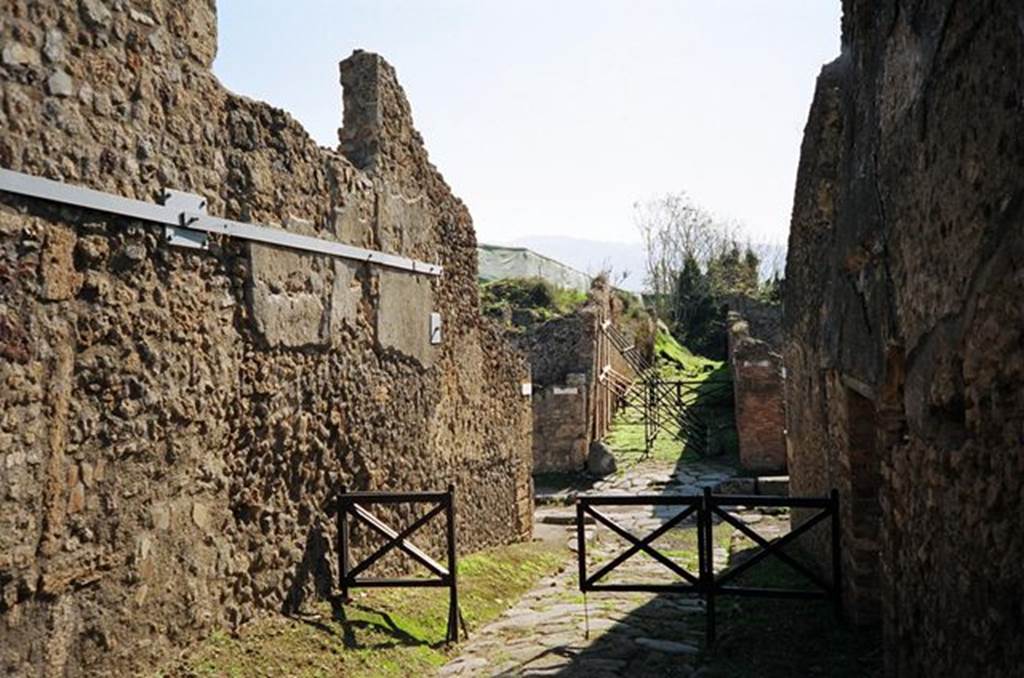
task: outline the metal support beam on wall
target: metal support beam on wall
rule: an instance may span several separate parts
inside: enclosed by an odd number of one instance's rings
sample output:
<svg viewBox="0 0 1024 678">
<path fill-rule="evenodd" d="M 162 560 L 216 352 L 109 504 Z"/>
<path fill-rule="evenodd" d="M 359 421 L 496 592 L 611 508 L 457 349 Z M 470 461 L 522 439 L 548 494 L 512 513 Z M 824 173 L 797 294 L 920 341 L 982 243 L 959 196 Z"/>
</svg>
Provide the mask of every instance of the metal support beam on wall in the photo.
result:
<svg viewBox="0 0 1024 678">
<path fill-rule="evenodd" d="M 292 233 L 282 229 L 264 225 L 240 222 L 207 214 L 205 200 L 200 196 L 171 190 L 166 192 L 163 204 L 151 203 L 0 168 L 0 191 L 64 204 L 163 225 L 167 241 L 170 245 L 205 249 L 206 234 L 218 234 L 264 244 L 363 262 L 423 275 L 440 276 L 443 270 L 441 266 L 397 255 L 357 247 L 319 238 Z"/>
</svg>

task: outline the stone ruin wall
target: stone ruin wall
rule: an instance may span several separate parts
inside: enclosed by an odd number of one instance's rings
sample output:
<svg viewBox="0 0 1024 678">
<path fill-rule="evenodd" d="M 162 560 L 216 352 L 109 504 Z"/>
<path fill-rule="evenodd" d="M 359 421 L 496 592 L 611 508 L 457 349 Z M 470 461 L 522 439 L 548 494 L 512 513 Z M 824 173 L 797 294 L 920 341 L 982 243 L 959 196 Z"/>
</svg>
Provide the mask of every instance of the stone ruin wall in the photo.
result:
<svg viewBox="0 0 1024 678">
<path fill-rule="evenodd" d="M 844 1 L 843 54 L 820 75 L 802 149 L 786 274 L 785 347 L 791 487 L 794 494 L 820 494 L 835 486 L 842 494 L 845 591 L 854 620 L 881 619 L 889 675 L 1015 676 L 1024 661 L 1024 533 L 1020 528 L 1024 506 L 1024 216 L 1024 8 L 1008 0 L 974 3 L 933 0 L 914 2 Z M 819 534 L 817 553 L 824 564 L 824 534 Z"/>
<path fill-rule="evenodd" d="M 631 369 L 602 331 L 603 322 L 610 320 L 642 344 L 650 344 L 651 331 L 640 322 L 626 319 L 621 301 L 603 278 L 594 280 L 585 306 L 571 315 L 553 319 L 512 339 L 529 358 L 532 366 L 534 466 L 534 472 L 578 472 L 584 467 L 590 443 L 603 437 L 609 431 L 616 404 L 611 394 L 597 379 L 604 366 L 609 365 L 620 374 L 633 375 Z M 649 345 L 645 350 L 649 358 L 652 349 Z"/>
<path fill-rule="evenodd" d="M 752 471 L 774 473 L 785 471 L 787 460 L 785 432 L 784 373 L 781 352 L 781 309 L 749 298 L 738 297 L 730 300 L 726 324 L 729 362 L 733 383 L 736 427 L 739 441 L 740 462 L 743 468 Z"/>
<path fill-rule="evenodd" d="M 216 11 L 209 0 L 168 3 L 151 0 L 13 0 L 0 7 L 0 166 L 150 201 L 166 186 L 206 196 L 212 213 L 441 263 L 444 276 L 429 278 L 227 239 L 214 239 L 208 252 L 170 248 L 154 226 L 7 195 L 0 196 L 0 672 L 6 675 L 121 673 L 159 666 L 175 650 L 221 626 L 236 626 L 262 609 L 295 609 L 312 593 L 325 593 L 335 567 L 330 499 L 342 482 L 355 489 L 442 489 L 450 480 L 458 485 L 460 547 L 465 550 L 522 538 L 531 534 L 531 414 L 519 384 L 530 379 L 528 366 L 480 316 L 477 300 L 475 238 L 470 215 L 430 163 L 393 70 L 377 56 L 358 52 L 341 64 L 345 114 L 339 153 L 318 147 L 287 113 L 225 91 L 209 71 L 216 48 Z M 444 342 L 429 345 L 426 315 L 442 312 Z M 441 543 L 436 530 L 425 536 L 429 547 Z"/>
</svg>

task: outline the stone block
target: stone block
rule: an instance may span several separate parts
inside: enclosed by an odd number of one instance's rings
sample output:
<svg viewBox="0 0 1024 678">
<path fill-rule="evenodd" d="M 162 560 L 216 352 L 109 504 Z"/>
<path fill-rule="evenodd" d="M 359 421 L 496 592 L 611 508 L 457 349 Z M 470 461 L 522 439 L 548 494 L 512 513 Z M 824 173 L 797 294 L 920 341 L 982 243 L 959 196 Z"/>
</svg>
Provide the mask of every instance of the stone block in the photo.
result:
<svg viewBox="0 0 1024 678">
<path fill-rule="evenodd" d="M 82 283 L 83 277 L 75 268 L 74 254 L 77 238 L 75 233 L 68 228 L 54 226 L 47 229 L 45 243 L 40 261 L 41 294 L 44 299 L 51 301 L 65 300 L 74 297 Z"/>
</svg>

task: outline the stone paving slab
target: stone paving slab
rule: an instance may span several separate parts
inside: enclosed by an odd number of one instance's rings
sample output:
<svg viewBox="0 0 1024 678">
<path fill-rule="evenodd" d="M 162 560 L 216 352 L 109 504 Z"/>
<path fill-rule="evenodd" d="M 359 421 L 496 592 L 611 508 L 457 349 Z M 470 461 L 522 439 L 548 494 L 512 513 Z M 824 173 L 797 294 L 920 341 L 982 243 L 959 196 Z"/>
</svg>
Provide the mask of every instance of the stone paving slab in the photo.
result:
<svg viewBox="0 0 1024 678">
<path fill-rule="evenodd" d="M 500 618 L 482 629 L 473 630 L 460 655 L 440 669 L 440 676 L 583 676 L 590 678 L 700 675 L 699 663 L 705 628 L 704 602 L 693 596 L 628 592 L 594 592 L 585 597 L 579 592 L 575 554 L 575 507 L 566 504 L 580 494 L 699 494 L 704 487 L 715 487 L 731 478 L 731 469 L 709 465 L 695 465 L 684 470 L 652 464 L 634 469 L 628 474 L 594 483 L 589 489 L 539 505 L 535 516 L 547 539 L 566 544 L 566 564 L 560 573 L 542 580 Z M 649 533 L 677 514 L 679 508 L 640 506 L 618 507 L 601 507 L 601 512 L 636 535 Z M 586 525 L 589 572 L 613 558 L 628 546 L 604 526 Z M 662 565 L 642 553 L 627 560 L 615 572 L 616 581 L 673 581 L 675 576 Z M 731 512 L 768 539 L 788 530 L 788 517 L 739 510 Z M 725 569 L 731 551 L 745 549 L 751 542 L 734 530 L 729 549 L 714 547 L 714 569 Z M 681 531 L 696 530 L 690 519 L 668 534 Z M 688 543 L 695 543 L 695 535 L 690 534 Z"/>
</svg>

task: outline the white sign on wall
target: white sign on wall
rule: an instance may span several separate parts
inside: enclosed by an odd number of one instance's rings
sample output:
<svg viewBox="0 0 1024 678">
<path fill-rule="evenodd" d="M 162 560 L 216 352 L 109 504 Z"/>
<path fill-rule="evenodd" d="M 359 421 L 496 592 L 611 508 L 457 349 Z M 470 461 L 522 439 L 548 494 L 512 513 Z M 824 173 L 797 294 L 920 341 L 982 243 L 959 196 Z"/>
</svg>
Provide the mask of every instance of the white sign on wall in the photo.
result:
<svg viewBox="0 0 1024 678">
<path fill-rule="evenodd" d="M 430 315 L 430 343 L 433 345 L 440 344 L 442 340 L 442 323 L 441 314 L 437 312 L 432 312 Z"/>
</svg>

